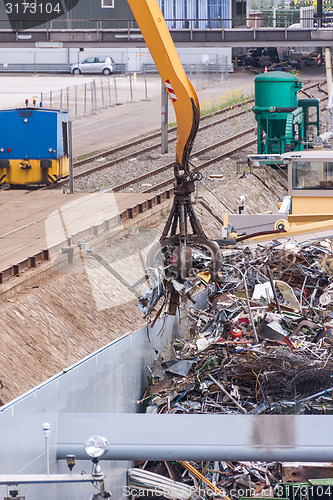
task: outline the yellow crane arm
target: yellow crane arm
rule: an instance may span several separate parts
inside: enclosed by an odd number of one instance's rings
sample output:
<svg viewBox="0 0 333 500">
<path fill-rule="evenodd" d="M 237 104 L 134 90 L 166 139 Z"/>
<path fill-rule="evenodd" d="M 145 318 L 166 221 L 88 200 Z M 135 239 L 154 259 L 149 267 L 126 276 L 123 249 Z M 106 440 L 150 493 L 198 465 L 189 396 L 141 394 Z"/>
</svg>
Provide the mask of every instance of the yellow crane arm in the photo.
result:
<svg viewBox="0 0 333 500">
<path fill-rule="evenodd" d="M 157 0 L 127 0 L 143 36 L 160 75 L 167 90 L 175 110 L 177 125 L 176 163 L 184 170 L 187 171 L 187 164 L 199 123 L 200 111 L 200 106 L 196 92 L 191 83 L 187 77 L 166 24 L 159 6 Z"/>
</svg>

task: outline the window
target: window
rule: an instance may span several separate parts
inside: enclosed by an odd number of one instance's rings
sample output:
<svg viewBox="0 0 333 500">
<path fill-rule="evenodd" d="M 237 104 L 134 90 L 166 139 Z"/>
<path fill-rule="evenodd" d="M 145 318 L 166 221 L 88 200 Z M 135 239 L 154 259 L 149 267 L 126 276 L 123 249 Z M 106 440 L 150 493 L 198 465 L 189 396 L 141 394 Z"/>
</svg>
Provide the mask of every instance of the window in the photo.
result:
<svg viewBox="0 0 333 500">
<path fill-rule="evenodd" d="M 318 108 L 314 106 L 309 106 L 307 109 L 307 122 L 310 124 L 316 124 L 318 120 L 317 114 L 318 110 Z"/>
<path fill-rule="evenodd" d="M 246 13 L 246 2 L 244 2 L 236 1 L 236 16 L 244 16 Z"/>
<path fill-rule="evenodd" d="M 333 162 L 310 161 L 312 162 L 292 162 L 292 189 L 306 189 L 310 190 L 317 189 L 333 189 Z"/>
<path fill-rule="evenodd" d="M 101 8 L 114 8 L 114 0 L 101 0 Z"/>
</svg>

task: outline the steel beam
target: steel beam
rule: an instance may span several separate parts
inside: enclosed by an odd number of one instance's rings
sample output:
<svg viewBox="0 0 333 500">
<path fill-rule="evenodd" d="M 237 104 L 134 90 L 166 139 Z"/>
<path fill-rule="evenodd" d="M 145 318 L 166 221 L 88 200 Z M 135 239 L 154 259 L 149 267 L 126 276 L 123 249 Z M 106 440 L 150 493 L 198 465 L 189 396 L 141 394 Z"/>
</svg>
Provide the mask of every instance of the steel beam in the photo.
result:
<svg viewBox="0 0 333 500">
<path fill-rule="evenodd" d="M 170 33 L 176 46 L 187 47 L 219 46 L 232 47 L 254 47 L 258 46 L 269 47 L 287 47 L 308 46 L 329 47 L 333 46 L 333 30 L 329 28 L 308 29 L 304 28 L 295 29 L 275 28 L 252 28 L 241 27 L 229 29 L 197 29 L 193 30 L 181 29 L 171 29 Z M 3 28 L 0 32 L 0 47 L 37 47 L 44 43 L 43 47 L 52 46 L 59 44 L 63 47 L 76 47 L 80 46 L 91 47 L 111 46 L 116 47 L 145 47 L 145 43 L 139 31 L 134 29 L 125 33 L 121 30 L 111 30 L 105 29 L 101 31 L 94 29 L 85 30 L 51 29 L 25 30 L 24 35 Z"/>
<path fill-rule="evenodd" d="M 98 481 L 102 481 L 104 478 L 103 474 L 97 478 L 91 474 L 0 474 L 0 485 L 11 485 L 34 484 L 44 484 L 48 483 L 52 484 L 67 483 L 79 483 L 88 482 L 92 483 Z"/>
<path fill-rule="evenodd" d="M 103 436 L 109 441 L 109 447 L 102 459 L 113 460 L 230 460 L 287 461 L 328 462 L 333 461 L 333 438 L 332 434 L 333 416 L 325 415 L 292 416 L 270 415 L 257 416 L 251 415 L 171 414 L 164 415 L 146 414 L 93 414 L 64 413 L 58 414 L 57 459 L 65 459 L 67 454 L 75 454 L 77 459 L 89 459 L 84 450 L 83 443 L 90 436 L 95 434 Z"/>
</svg>

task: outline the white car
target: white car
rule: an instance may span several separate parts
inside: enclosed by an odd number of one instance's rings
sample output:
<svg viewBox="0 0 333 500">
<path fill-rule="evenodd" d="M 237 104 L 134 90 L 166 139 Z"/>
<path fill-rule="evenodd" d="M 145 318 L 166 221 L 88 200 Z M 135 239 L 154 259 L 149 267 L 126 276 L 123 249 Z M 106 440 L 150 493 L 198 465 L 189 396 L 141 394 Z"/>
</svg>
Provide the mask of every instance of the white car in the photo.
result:
<svg viewBox="0 0 333 500">
<path fill-rule="evenodd" d="M 114 69 L 114 60 L 110 57 L 107 56 L 103 57 L 89 57 L 79 63 L 73 64 L 71 67 L 71 72 L 75 75 L 83 74 L 88 73 L 100 73 L 105 75 L 109 75 L 113 73 Z"/>
</svg>

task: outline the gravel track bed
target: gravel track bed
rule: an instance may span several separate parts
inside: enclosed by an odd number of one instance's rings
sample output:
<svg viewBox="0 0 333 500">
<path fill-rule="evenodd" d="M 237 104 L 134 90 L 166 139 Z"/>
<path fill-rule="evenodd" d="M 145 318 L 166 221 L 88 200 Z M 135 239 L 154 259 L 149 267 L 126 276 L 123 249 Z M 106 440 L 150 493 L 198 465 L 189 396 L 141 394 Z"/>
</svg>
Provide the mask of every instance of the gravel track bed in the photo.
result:
<svg viewBox="0 0 333 500">
<path fill-rule="evenodd" d="M 158 147 L 156 150 L 141 154 L 117 165 L 112 166 L 83 178 L 75 180 L 75 192 L 89 192 L 112 188 L 132 178 L 139 176 L 159 167 L 173 162 L 175 158 L 175 154 L 176 142 L 172 142 L 169 146 L 169 150 L 167 154 L 161 154 Z M 192 155 L 193 164 L 196 164 L 220 154 L 221 148 L 208 152 L 196 159 L 196 152 L 206 147 L 229 137 L 231 141 L 234 135 L 255 125 L 254 115 L 250 111 L 230 121 L 210 127 L 205 130 L 199 131 L 196 138 Z M 125 191 L 138 192 L 147 188 L 152 181 L 148 180 L 143 180 L 138 186 L 133 185 Z M 165 173 L 160 176 L 154 176 L 154 184 L 172 176 L 174 170 L 168 169 Z M 216 121 L 216 118 L 201 122 L 202 125 Z M 231 148 L 227 144 L 223 149 L 227 150 Z M 232 147 L 235 147 L 235 141 L 232 141 Z M 81 170 L 75 169 L 75 174 Z M 96 165 L 102 163 L 97 161 Z"/>
<path fill-rule="evenodd" d="M 192 164 L 197 165 L 238 146 L 245 141 L 247 142 L 254 138 L 254 134 L 248 134 L 238 140 L 233 140 L 233 136 L 256 125 L 255 117 L 251 110 L 253 105 L 247 105 L 248 112 L 229 121 L 201 130 L 202 126 L 232 115 L 236 112 L 241 111 L 241 107 L 231 110 L 222 115 L 202 120 L 200 124 L 191 157 Z M 112 188 L 130 179 L 144 174 L 159 167 L 174 162 L 176 141 L 169 144 L 169 150 L 167 154 L 160 154 L 160 144 L 153 150 L 139 155 L 90 175 L 90 176 L 75 180 L 75 192 L 93 192 Z M 225 180 L 229 180 L 246 168 L 247 161 L 246 156 L 257 151 L 255 144 L 242 152 L 235 154 L 230 158 L 225 158 L 202 170 L 204 181 L 211 189 L 220 184 L 221 180 L 211 179 L 211 175 L 223 175 Z M 139 182 L 128 187 L 123 191 L 132 192 L 140 192 L 171 177 L 174 169 L 167 169 L 165 172 Z M 197 157 L 196 152 L 208 146 L 230 137 L 230 141 L 225 146 L 213 149 Z M 128 148 L 121 152 L 110 156 L 109 161 L 135 152 L 141 147 L 137 146 L 132 148 Z M 308 92 L 312 97 L 320 99 L 325 95 L 316 88 L 312 88 Z M 89 164 L 89 169 L 106 162 L 108 158 L 104 158 Z M 143 148 L 158 143 L 158 138 L 144 143 Z M 86 167 L 75 168 L 75 174 L 85 171 Z M 171 133 L 168 138 L 175 137 L 175 133 Z M 324 114 L 321 118 L 324 122 Z"/>
<path fill-rule="evenodd" d="M 130 147 L 130 146 L 121 152 L 113 153 L 108 156 L 96 160 L 90 163 L 86 166 L 75 167 L 75 174 L 79 174 L 110 161 L 116 160 L 133 153 L 134 154 L 140 149 L 147 148 L 152 146 L 156 146 L 156 152 L 158 156 L 158 152 L 161 146 L 160 140 L 157 138 L 149 141 L 143 141 L 142 148 L 138 145 Z M 210 118 L 206 118 L 201 121 L 201 127 L 209 123 L 213 123 L 223 118 L 227 118 L 232 116 L 237 110 L 241 111 L 246 109 L 250 109 L 250 105 L 246 105 L 226 112 L 221 115 L 218 115 Z M 176 138 L 176 131 L 172 132 L 169 132 L 168 136 L 169 140 L 175 138 Z M 197 140 L 201 134 L 204 133 L 204 129 L 201 133 L 200 126 L 197 137 Z M 128 166 L 129 172 L 129 177 L 134 177 L 135 175 L 130 175 L 130 166 Z M 170 143 L 169 148 L 171 148 L 174 143 Z M 141 138 L 144 139 L 144 136 Z M 143 155 L 146 153 L 142 153 Z"/>
</svg>

